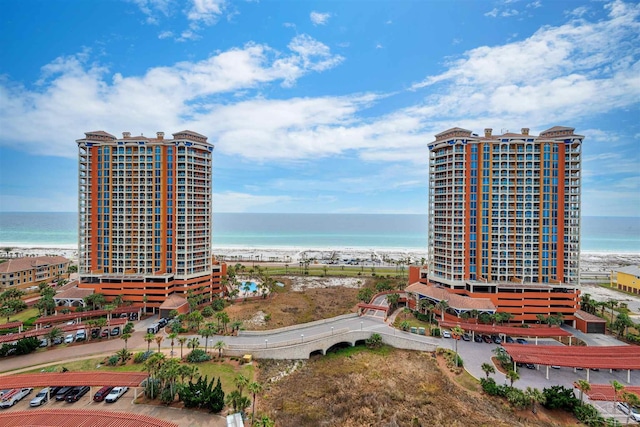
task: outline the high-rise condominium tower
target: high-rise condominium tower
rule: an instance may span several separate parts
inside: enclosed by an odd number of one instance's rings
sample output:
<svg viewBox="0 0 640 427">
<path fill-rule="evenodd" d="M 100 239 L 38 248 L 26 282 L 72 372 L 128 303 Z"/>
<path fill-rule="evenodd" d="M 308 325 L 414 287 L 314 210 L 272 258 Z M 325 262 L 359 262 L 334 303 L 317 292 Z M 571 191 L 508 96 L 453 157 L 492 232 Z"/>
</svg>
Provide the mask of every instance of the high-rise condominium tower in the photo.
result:
<svg viewBox="0 0 640 427">
<path fill-rule="evenodd" d="M 194 296 L 200 301 L 208 300 L 220 290 L 220 266 L 213 262 L 211 250 L 212 226 L 212 146 L 203 135 L 190 131 L 184 131 L 173 134 L 173 139 L 165 139 L 163 132 L 158 132 L 155 138 L 132 136 L 126 131 L 120 139 L 103 131 L 85 132 L 85 138 L 77 140 L 79 152 L 79 265 L 80 287 L 91 288 L 105 295 L 109 301 L 119 294 L 127 301 L 153 308 L 158 307 L 170 295 Z"/>
<path fill-rule="evenodd" d="M 577 285 L 579 277 L 580 221 L 581 144 L 584 137 L 574 134 L 574 128 L 556 126 L 543 132 L 538 136 L 531 135 L 526 127 L 519 133 L 492 134 L 492 129 L 486 129 L 483 137 L 466 130 L 454 128 L 436 135 L 436 141 L 430 144 L 429 239 L 430 279 L 455 286 L 466 280 L 495 282 L 544 283 L 564 283 Z"/>
</svg>

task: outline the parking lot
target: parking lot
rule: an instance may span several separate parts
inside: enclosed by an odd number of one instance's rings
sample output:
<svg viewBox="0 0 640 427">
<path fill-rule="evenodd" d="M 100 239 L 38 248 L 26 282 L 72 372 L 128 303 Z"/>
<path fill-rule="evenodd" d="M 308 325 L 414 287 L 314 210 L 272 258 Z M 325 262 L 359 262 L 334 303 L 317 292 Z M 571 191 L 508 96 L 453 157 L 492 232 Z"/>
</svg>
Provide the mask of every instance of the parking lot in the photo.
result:
<svg viewBox="0 0 640 427">
<path fill-rule="evenodd" d="M 541 389 L 555 385 L 561 385 L 573 389 L 573 383 L 579 380 L 586 380 L 586 370 L 577 370 L 563 367 L 559 369 L 549 368 L 549 380 L 546 379 L 546 366 L 538 366 L 534 369 L 528 369 L 524 366 L 516 368 L 521 378 L 514 383 L 515 387 L 522 389 L 529 387 Z M 456 341 L 458 351 L 465 364 L 465 368 L 476 378 L 481 378 L 486 376 L 481 367 L 484 362 L 492 364 L 491 359 L 495 354 L 493 352 L 499 345 L 492 343 L 458 340 L 442 338 L 441 346 L 455 351 Z M 603 369 L 599 371 L 590 371 L 589 380 L 590 384 L 609 384 L 613 379 L 624 385 L 640 385 L 640 371 L 631 371 L 630 380 L 627 384 L 627 370 L 612 371 Z M 619 410 L 613 408 L 614 402 L 592 401 L 585 395 L 585 401 L 599 408 L 605 417 L 613 417 L 622 422 L 626 422 L 626 415 Z M 497 371 L 496 374 L 491 374 L 498 384 L 509 384 L 504 374 Z M 538 345 L 563 345 L 554 339 L 538 339 Z M 533 340 L 528 339 L 528 345 L 535 345 Z M 615 341 L 607 345 L 616 345 Z M 576 352 L 579 352 L 579 347 L 576 347 Z M 624 345 L 620 341 L 617 345 Z M 580 396 L 576 390 L 576 396 Z"/>
<path fill-rule="evenodd" d="M 41 408 L 56 409 L 86 409 L 112 411 L 122 411 L 145 415 L 167 420 L 177 423 L 180 427 L 200 426 L 205 425 L 215 427 L 226 427 L 226 418 L 218 415 L 210 414 L 206 411 L 189 410 L 185 411 L 178 408 L 173 408 L 160 405 L 135 404 L 133 401 L 134 393 L 133 389 L 129 389 L 116 403 L 96 402 L 93 401 L 93 396 L 101 387 L 92 387 L 91 392 L 82 397 L 80 401 L 72 403 L 64 401 L 57 401 L 53 399 L 40 407 L 31 408 L 29 404 L 30 401 L 41 388 L 37 388 L 31 393 L 11 408 L 4 409 L 0 409 L 0 411 L 15 411 L 22 410 L 37 411 Z M 140 388 L 138 394 L 142 393 Z"/>
</svg>

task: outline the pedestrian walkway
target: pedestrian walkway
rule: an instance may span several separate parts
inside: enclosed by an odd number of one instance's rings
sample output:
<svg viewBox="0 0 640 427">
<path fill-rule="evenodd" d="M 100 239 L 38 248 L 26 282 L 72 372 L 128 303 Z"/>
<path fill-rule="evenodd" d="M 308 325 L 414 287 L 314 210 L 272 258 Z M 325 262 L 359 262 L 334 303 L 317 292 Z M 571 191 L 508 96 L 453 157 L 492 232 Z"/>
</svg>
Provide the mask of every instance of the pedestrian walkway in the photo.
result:
<svg viewBox="0 0 640 427">
<path fill-rule="evenodd" d="M 587 334 L 580 331 L 570 326 L 566 325 L 563 325 L 560 327 L 570 333 L 575 337 L 585 342 L 587 346 L 617 346 L 628 345 L 611 335 L 592 333 Z"/>
</svg>

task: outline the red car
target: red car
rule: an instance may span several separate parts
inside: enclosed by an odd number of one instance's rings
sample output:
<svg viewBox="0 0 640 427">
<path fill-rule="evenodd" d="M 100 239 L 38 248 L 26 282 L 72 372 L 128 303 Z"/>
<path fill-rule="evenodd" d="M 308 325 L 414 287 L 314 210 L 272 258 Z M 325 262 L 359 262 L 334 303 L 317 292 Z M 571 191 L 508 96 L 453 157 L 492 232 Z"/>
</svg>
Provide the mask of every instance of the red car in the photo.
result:
<svg viewBox="0 0 640 427">
<path fill-rule="evenodd" d="M 102 402 L 107 395 L 112 391 L 113 387 L 108 386 L 104 386 L 94 394 L 93 400 L 96 402 Z"/>
</svg>

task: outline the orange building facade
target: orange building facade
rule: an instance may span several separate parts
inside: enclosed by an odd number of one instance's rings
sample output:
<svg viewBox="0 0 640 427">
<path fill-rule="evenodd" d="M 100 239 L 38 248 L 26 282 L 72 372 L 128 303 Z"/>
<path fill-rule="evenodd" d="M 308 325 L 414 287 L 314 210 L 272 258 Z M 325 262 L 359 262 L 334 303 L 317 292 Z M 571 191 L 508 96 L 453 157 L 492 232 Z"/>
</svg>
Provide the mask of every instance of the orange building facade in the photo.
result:
<svg viewBox="0 0 640 427">
<path fill-rule="evenodd" d="M 517 321 L 528 322 L 537 321 L 536 315 L 555 315 L 562 312 L 565 321 L 574 322 L 579 299 L 580 211 L 581 172 L 581 146 L 584 136 L 574 134 L 574 128 L 556 126 L 535 136 L 529 134 L 529 129 L 523 128 L 520 133 L 492 134 L 492 129 L 485 129 L 484 137 L 462 128 L 453 128 L 436 135 L 436 140 L 429 144 L 430 155 L 429 214 L 429 258 L 427 266 L 409 275 L 411 279 L 445 288 L 457 294 L 491 299 L 499 311 L 511 312 Z"/>
<path fill-rule="evenodd" d="M 109 302 L 119 295 L 126 301 L 155 310 L 171 295 L 196 296 L 200 302 L 209 301 L 221 292 L 222 265 L 214 261 L 211 251 L 212 225 L 212 146 L 205 136 L 189 131 L 176 132 L 171 139 L 165 139 L 163 132 L 158 132 L 155 138 L 132 136 L 126 131 L 120 139 L 103 131 L 85 132 L 85 138 L 77 140 L 79 155 L 79 288 L 90 288 L 105 295 Z"/>
</svg>

